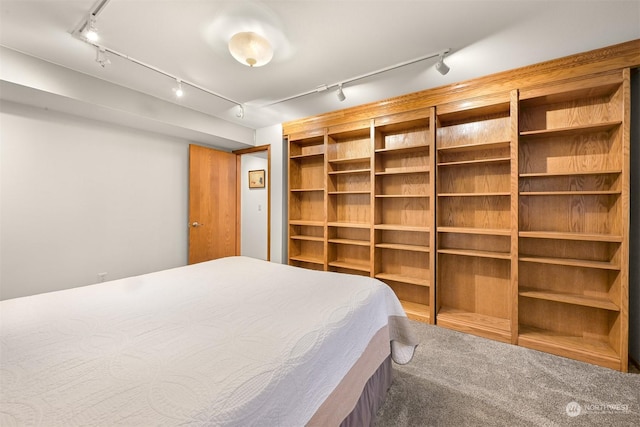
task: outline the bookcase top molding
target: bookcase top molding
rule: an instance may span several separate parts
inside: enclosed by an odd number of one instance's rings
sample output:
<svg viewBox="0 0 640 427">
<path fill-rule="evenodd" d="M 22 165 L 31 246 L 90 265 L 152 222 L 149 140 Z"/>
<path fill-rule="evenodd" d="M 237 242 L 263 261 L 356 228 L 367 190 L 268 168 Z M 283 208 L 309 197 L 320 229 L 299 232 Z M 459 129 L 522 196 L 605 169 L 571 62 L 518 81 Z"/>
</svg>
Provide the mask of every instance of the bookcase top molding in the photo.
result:
<svg viewBox="0 0 640 427">
<path fill-rule="evenodd" d="M 288 135 L 307 132 L 337 125 L 420 109 L 454 102 L 464 99 L 492 95 L 498 92 L 504 93 L 516 89 L 521 89 L 567 79 L 578 78 L 625 68 L 633 68 L 640 67 L 640 39 L 630 41 L 594 50 L 572 55 L 460 82 L 408 94 L 388 99 L 284 123 L 283 134 Z"/>
</svg>

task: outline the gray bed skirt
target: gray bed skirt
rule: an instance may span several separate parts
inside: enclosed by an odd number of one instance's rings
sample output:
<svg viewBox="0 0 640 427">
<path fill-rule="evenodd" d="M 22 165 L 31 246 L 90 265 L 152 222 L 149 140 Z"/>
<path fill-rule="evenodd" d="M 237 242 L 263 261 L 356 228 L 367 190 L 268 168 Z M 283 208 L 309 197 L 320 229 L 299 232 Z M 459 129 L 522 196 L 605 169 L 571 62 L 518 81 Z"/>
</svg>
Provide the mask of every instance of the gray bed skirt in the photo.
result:
<svg viewBox="0 0 640 427">
<path fill-rule="evenodd" d="M 389 355 L 369 379 L 366 384 L 362 393 L 353 411 L 339 424 L 343 427 L 352 427 L 373 426 L 375 422 L 377 412 L 384 402 L 387 392 L 391 385 L 392 381 L 392 367 L 391 356 Z"/>
</svg>

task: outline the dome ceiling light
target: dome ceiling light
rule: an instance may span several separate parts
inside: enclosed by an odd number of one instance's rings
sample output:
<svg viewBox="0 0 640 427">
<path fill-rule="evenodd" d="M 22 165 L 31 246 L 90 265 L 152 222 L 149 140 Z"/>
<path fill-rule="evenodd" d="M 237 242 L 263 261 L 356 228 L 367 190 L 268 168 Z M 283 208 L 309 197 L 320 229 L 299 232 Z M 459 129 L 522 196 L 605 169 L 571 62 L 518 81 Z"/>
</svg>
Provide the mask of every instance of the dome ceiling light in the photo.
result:
<svg viewBox="0 0 640 427">
<path fill-rule="evenodd" d="M 268 64 L 273 56 L 273 49 L 269 41 L 262 36 L 254 32 L 239 32 L 232 36 L 229 42 L 229 50 L 231 54 L 238 62 L 251 67 L 259 67 Z"/>
</svg>

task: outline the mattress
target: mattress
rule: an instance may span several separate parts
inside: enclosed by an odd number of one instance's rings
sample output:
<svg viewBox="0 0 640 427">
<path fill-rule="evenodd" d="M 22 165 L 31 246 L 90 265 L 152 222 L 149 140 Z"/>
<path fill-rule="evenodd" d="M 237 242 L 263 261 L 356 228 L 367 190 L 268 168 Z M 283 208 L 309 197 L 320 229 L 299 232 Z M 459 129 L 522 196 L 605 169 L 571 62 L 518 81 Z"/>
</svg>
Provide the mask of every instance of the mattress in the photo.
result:
<svg viewBox="0 0 640 427">
<path fill-rule="evenodd" d="M 390 355 L 398 363 L 408 363 L 415 347 L 400 303 L 388 286 L 377 280 L 359 276 L 314 271 L 242 257 L 231 257 L 95 285 L 3 301 L 0 305 L 0 425 L 179 425 L 298 426 L 338 421 L 351 411 L 367 380 Z"/>
</svg>

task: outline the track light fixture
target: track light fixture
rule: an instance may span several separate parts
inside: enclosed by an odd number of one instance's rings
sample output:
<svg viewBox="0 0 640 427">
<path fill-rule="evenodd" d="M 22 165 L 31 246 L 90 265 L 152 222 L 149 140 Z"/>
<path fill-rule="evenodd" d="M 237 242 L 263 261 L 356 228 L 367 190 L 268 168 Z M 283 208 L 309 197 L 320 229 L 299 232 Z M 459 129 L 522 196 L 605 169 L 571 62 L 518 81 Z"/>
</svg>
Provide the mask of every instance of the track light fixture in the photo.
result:
<svg viewBox="0 0 640 427">
<path fill-rule="evenodd" d="M 245 112 L 244 107 L 242 104 L 238 104 L 237 107 L 236 117 L 240 118 L 244 118 L 244 116 Z"/>
<path fill-rule="evenodd" d="M 75 38 L 96 48 L 96 61 L 100 66 L 105 67 L 112 63 L 106 54 L 115 56 L 157 73 L 175 80 L 178 85 L 173 90 L 177 98 L 184 96 L 183 83 L 188 86 L 238 106 L 236 117 L 240 118 L 244 118 L 244 106 L 239 102 L 190 81 L 183 81 L 176 76 L 168 72 L 118 51 L 97 43 L 98 37 L 98 33 L 96 25 L 96 18 L 106 7 L 111 0 L 97 0 L 96 4 L 90 10 L 86 19 L 82 19 L 70 33 Z M 259 66 L 258 61 L 254 64 L 245 61 L 248 65 Z"/>
<path fill-rule="evenodd" d="M 440 74 L 445 75 L 449 72 L 450 68 L 450 67 L 445 64 L 443 60 L 446 53 L 447 52 L 444 52 L 440 54 L 439 59 L 435 66 L 436 69 Z"/>
<path fill-rule="evenodd" d="M 177 98 L 181 98 L 184 94 L 183 88 L 182 87 L 182 83 L 180 79 L 176 79 L 177 86 L 173 89 L 174 93 Z"/>
<path fill-rule="evenodd" d="M 96 46 L 96 61 L 101 67 L 105 68 L 106 66 L 111 64 L 110 60 L 107 56 L 105 49 L 98 46 Z"/>
<path fill-rule="evenodd" d="M 336 93 L 337 97 L 340 102 L 344 101 L 346 98 L 346 97 L 342 89 L 342 84 L 339 84 Z"/>
<path fill-rule="evenodd" d="M 367 78 L 393 70 L 431 58 L 439 57 L 439 61 L 436 65 L 436 69 L 443 75 L 447 73 L 450 69 L 443 61 L 444 56 L 452 50 L 448 48 L 447 49 L 434 53 L 429 54 L 400 63 L 357 76 L 331 84 L 323 84 L 316 87 L 315 89 L 300 93 L 270 102 L 261 106 L 265 107 L 300 98 L 315 93 L 319 93 L 331 88 L 337 87 L 336 95 L 340 101 L 344 101 L 347 98 L 342 90 L 342 86 L 362 79 Z"/>
<path fill-rule="evenodd" d="M 94 14 L 90 14 L 88 19 L 85 25 L 84 35 L 87 40 L 91 42 L 95 42 L 98 41 L 99 37 L 98 31 L 96 25 L 96 18 Z"/>
</svg>

